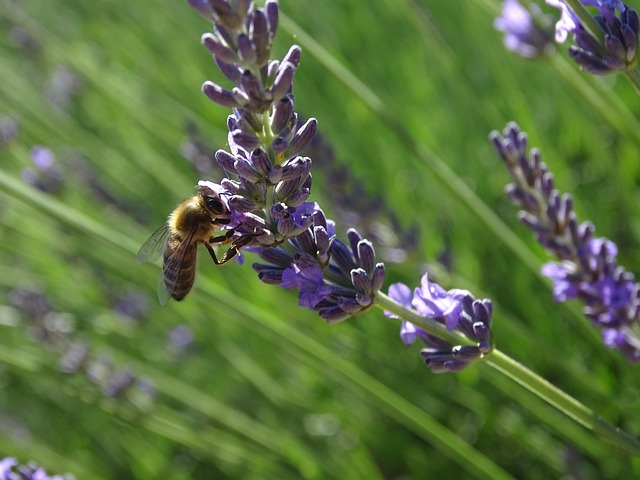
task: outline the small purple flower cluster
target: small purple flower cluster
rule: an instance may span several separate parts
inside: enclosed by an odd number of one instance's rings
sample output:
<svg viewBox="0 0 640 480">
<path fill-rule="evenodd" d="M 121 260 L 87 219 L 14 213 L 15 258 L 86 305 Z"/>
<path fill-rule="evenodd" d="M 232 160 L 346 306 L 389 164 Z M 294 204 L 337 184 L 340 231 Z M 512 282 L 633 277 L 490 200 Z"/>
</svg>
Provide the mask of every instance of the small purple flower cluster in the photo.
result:
<svg viewBox="0 0 640 480">
<path fill-rule="evenodd" d="M 490 299 L 476 300 L 469 291 L 459 289 L 445 290 L 438 284 L 429 280 L 427 273 L 422 278 L 420 287 L 414 290 L 413 295 L 409 287 L 401 283 L 392 284 L 389 288 L 388 296 L 406 308 L 414 308 L 422 317 L 434 319 L 445 326 L 447 330 L 459 332 L 476 345 L 455 345 L 427 332 L 410 322 L 403 321 L 400 335 L 403 342 L 408 345 L 414 343 L 418 338 L 428 346 L 422 350 L 421 354 L 426 364 L 434 373 L 455 372 L 462 370 L 491 352 L 493 348 L 491 329 L 493 308 Z M 385 316 L 398 319 L 397 315 L 385 311 Z"/>
<path fill-rule="evenodd" d="M 17 138 L 18 134 L 18 122 L 13 117 L 0 114 L 0 149 L 4 148 L 9 145 Z"/>
<path fill-rule="evenodd" d="M 376 292 L 382 287 L 384 279 L 384 264 L 375 262 L 374 246 L 354 229 L 348 231 L 349 246 L 335 237 L 335 228 L 333 222 L 327 220 L 317 205 L 311 217 L 313 223 L 304 231 L 290 241 L 289 248 L 261 248 L 253 250 L 270 264 L 255 263 L 253 266 L 262 281 L 269 284 L 276 284 L 288 289 L 298 288 L 299 292 L 299 305 L 316 310 L 320 316 L 330 322 L 336 322 L 365 311 L 373 305 Z"/>
<path fill-rule="evenodd" d="M 227 121 L 230 152 L 219 150 L 215 155 L 217 162 L 231 178 L 223 178 L 219 184 L 201 180 L 200 187 L 208 187 L 226 199 L 231 213 L 229 226 L 237 236 L 252 237 L 248 247 L 270 263 L 253 265 L 263 282 L 299 290 L 300 305 L 315 310 L 328 321 L 338 321 L 368 309 L 384 280 L 384 265 L 375 263 L 373 246 L 353 229 L 349 231 L 349 247 L 336 238 L 333 222 L 329 221 L 316 203 L 307 201 L 311 190 L 311 159 L 299 155 L 310 143 L 316 133 L 317 123 L 313 117 L 299 127 L 292 91 L 293 78 L 300 61 L 300 47 L 293 45 L 281 61 L 269 60 L 272 43 L 277 30 L 279 13 L 277 1 L 268 0 L 263 8 L 255 8 L 252 1 L 190 0 L 190 4 L 213 23 L 214 31 L 203 35 L 202 42 L 212 54 L 217 65 L 234 87 L 230 90 L 207 80 L 203 85 L 203 92 L 213 101 L 234 111 Z"/>
<path fill-rule="evenodd" d="M 44 469 L 32 463 L 25 465 L 18 465 L 18 462 L 14 458 L 6 457 L 0 461 L 0 480 L 69 480 L 73 477 L 67 475 L 61 476 L 49 476 Z"/>
<path fill-rule="evenodd" d="M 150 380 L 136 374 L 127 366 L 120 368 L 116 367 L 103 355 L 92 352 L 91 346 L 87 340 L 78 340 L 72 317 L 69 313 L 55 311 L 45 295 L 38 291 L 23 289 L 13 289 L 8 295 L 10 303 L 20 312 L 27 323 L 31 336 L 46 347 L 60 355 L 59 367 L 61 372 L 69 374 L 82 372 L 90 382 L 106 396 L 134 400 L 137 405 L 148 405 L 155 395 L 154 388 Z"/>
<path fill-rule="evenodd" d="M 494 27 L 505 34 L 504 43 L 506 48 L 525 58 L 534 58 L 549 54 L 554 51 L 553 34 L 553 26 L 548 15 L 544 15 L 537 5 L 531 4 L 528 11 L 518 0 L 503 0 L 501 15 L 494 20 Z"/>
<path fill-rule="evenodd" d="M 546 0 L 546 3 L 561 10 L 561 18 L 556 25 L 556 40 L 560 43 L 565 41 L 569 33 L 573 34 L 576 45 L 569 47 L 569 54 L 584 70 L 596 75 L 603 75 L 633 69 L 637 62 L 638 38 L 640 27 L 640 22 L 637 12 L 620 0 L 582 0 L 583 5 L 595 7 L 598 13 L 593 17 L 598 26 L 604 33 L 604 42 L 599 41 L 584 27 L 575 11 L 563 0 Z"/>
<path fill-rule="evenodd" d="M 523 208 L 518 215 L 525 226 L 534 232 L 539 243 L 558 258 L 560 262 L 549 262 L 542 267 L 542 273 L 554 281 L 554 296 L 557 301 L 564 301 L 574 298 L 580 299 L 584 305 L 583 313 L 602 329 L 603 340 L 606 346 L 619 349 L 630 361 L 640 361 L 640 286 L 634 280 L 634 276 L 616 263 L 617 246 L 607 238 L 595 238 L 595 226 L 589 222 L 578 223 L 573 207 L 573 198 L 568 194 L 562 194 L 556 189 L 553 177 L 541 159 L 539 151 L 533 148 L 527 157 L 527 137 L 514 122 L 506 126 L 503 136 L 494 130 L 490 138 L 514 181 L 505 188 L 513 203 Z"/>
<path fill-rule="evenodd" d="M 91 346 L 87 340 L 75 340 L 67 347 L 59 365 L 60 371 L 67 374 L 83 373 L 88 381 L 92 384 L 105 396 L 122 400 L 126 399 L 141 409 L 147 409 L 152 405 L 156 392 L 155 387 L 150 379 L 139 375 L 129 366 L 119 368 L 115 366 L 107 355 L 99 353 L 97 354 L 91 351 Z"/>
<path fill-rule="evenodd" d="M 56 160 L 55 155 L 51 149 L 37 145 L 32 148 L 30 152 L 35 168 L 28 167 L 22 170 L 22 177 L 25 182 L 46 193 L 57 193 L 63 188 L 64 178 L 63 172 Z"/>
</svg>

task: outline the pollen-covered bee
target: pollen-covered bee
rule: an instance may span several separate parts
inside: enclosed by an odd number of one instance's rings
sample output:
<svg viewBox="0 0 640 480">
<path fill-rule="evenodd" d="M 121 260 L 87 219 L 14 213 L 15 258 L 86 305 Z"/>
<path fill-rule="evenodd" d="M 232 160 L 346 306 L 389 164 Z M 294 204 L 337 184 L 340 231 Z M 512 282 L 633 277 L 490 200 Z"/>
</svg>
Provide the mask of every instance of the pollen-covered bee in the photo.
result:
<svg viewBox="0 0 640 480">
<path fill-rule="evenodd" d="M 169 299 L 182 300 L 190 292 L 195 280 L 196 258 L 198 243 L 204 244 L 216 264 L 221 265 L 233 258 L 242 246 L 248 245 L 254 235 L 246 234 L 234 239 L 235 229 L 223 230 L 219 228 L 229 224 L 231 220 L 231 213 L 219 194 L 205 186 L 199 186 L 197 194 L 178 205 L 168 218 L 166 223 L 153 233 L 140 249 L 136 259 L 138 263 L 155 259 L 163 252 L 163 270 L 158 282 L 158 297 L 161 304 L 165 304 Z M 230 247 L 219 261 L 216 255 L 213 245 L 230 243 Z"/>
</svg>

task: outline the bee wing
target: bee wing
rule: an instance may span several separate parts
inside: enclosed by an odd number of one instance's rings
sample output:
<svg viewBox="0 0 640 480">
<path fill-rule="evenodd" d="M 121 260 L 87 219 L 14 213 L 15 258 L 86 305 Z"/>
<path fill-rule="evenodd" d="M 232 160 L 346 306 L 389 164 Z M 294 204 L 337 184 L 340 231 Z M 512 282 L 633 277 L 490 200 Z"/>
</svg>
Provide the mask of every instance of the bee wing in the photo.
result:
<svg viewBox="0 0 640 480">
<path fill-rule="evenodd" d="M 136 262 L 141 263 L 154 260 L 159 257 L 162 252 L 164 251 L 169 233 L 169 226 L 166 222 L 150 236 L 141 247 L 136 256 Z"/>
<path fill-rule="evenodd" d="M 164 273 L 162 272 L 158 278 L 157 287 L 157 295 L 160 305 L 165 305 L 171 297 L 171 295 L 175 286 L 175 281 L 170 291 L 165 282 Z"/>
<path fill-rule="evenodd" d="M 197 227 L 191 229 L 178 246 L 164 262 L 163 267 L 163 272 L 159 279 L 157 289 L 158 297 L 160 304 L 164 305 L 172 296 L 176 286 L 179 275 L 176 274 L 174 278 L 167 280 L 167 278 L 164 274 L 165 271 L 176 272 L 180 271 L 186 254 L 193 241 Z"/>
</svg>

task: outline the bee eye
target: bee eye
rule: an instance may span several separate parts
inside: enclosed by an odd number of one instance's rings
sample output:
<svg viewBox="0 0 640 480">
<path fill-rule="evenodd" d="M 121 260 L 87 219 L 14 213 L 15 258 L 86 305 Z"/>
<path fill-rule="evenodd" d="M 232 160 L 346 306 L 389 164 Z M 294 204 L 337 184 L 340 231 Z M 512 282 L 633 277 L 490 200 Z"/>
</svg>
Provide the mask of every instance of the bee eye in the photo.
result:
<svg viewBox="0 0 640 480">
<path fill-rule="evenodd" d="M 219 197 L 209 196 L 205 196 L 205 200 L 207 208 L 214 214 L 220 214 L 225 213 L 227 209 Z"/>
</svg>

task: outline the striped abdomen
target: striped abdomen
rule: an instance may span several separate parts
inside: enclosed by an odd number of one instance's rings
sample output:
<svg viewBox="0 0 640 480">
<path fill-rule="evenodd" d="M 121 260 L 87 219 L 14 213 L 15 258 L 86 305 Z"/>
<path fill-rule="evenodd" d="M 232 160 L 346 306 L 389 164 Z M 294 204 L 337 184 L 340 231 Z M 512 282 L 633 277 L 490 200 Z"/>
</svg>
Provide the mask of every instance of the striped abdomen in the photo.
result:
<svg viewBox="0 0 640 480">
<path fill-rule="evenodd" d="M 193 242 L 183 245 L 181 240 L 177 234 L 172 234 L 169 238 L 167 247 L 164 253 L 163 270 L 164 283 L 170 296 L 179 302 L 189 293 L 193 286 L 195 280 L 196 258 L 198 242 Z"/>
</svg>

